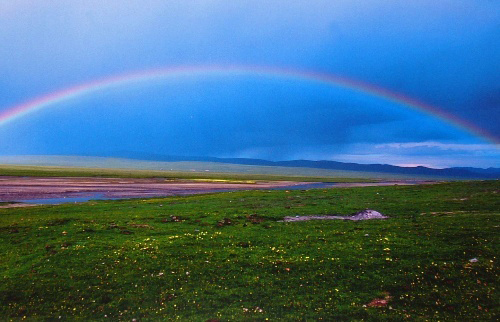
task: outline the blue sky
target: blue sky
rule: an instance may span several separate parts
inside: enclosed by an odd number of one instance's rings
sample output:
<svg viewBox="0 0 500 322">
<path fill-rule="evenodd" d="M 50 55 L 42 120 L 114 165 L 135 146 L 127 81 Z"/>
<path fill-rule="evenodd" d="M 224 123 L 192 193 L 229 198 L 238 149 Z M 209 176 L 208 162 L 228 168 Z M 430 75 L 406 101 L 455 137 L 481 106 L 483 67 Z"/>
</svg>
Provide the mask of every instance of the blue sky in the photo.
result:
<svg viewBox="0 0 500 322">
<path fill-rule="evenodd" d="M 436 0 L 243 1 L 236 0 L 150 1 L 50 1 L 0 1 L 0 112 L 26 102 L 70 87 L 137 71 L 180 66 L 213 65 L 263 66 L 329 74 L 361 81 L 414 99 L 442 110 L 487 132 L 498 141 L 500 112 L 500 2 L 484 0 Z M 456 166 L 500 167 L 498 146 L 448 122 L 375 96 L 304 80 L 277 78 L 249 74 L 236 76 L 206 75 L 132 83 L 120 87 L 92 92 L 38 111 L 0 127 L 0 154 L 85 154 L 108 155 L 122 151 L 138 151 L 164 154 L 256 157 L 276 160 L 291 159 L 326 159 L 364 163 L 382 163 L 439 167 Z"/>
</svg>

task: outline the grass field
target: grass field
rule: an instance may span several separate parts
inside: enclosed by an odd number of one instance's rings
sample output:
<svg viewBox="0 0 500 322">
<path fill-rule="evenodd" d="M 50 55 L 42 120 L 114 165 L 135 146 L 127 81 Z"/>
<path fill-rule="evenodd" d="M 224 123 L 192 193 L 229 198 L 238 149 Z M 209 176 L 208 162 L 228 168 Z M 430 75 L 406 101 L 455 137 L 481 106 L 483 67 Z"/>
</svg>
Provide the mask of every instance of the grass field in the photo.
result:
<svg viewBox="0 0 500 322">
<path fill-rule="evenodd" d="M 43 320 L 63 319 L 116 320 L 253 321 L 278 320 L 370 320 L 446 320 L 450 321 L 499 320 L 498 310 L 499 198 L 500 185 L 498 181 L 484 181 L 415 186 L 373 187 L 302 191 L 252 191 L 165 198 L 94 202 L 23 208 L 0 209 L 0 264 L 2 281 L 0 285 L 0 320 L 18 319 Z M 279 222 L 284 216 L 312 214 L 348 214 L 366 208 L 375 209 L 389 216 L 387 220 L 355 222 L 339 221 Z"/>
<path fill-rule="evenodd" d="M 299 175 L 272 173 L 250 173 L 236 172 L 216 172 L 194 171 L 175 171 L 140 169 L 93 168 L 82 167 L 40 166 L 12 165 L 4 165 L 0 164 L 0 176 L 20 176 L 43 177 L 102 177 L 125 178 L 164 178 L 176 180 L 195 180 L 207 182 L 226 182 L 246 183 L 250 181 L 260 180 L 269 181 L 296 181 L 319 182 L 375 182 L 383 180 L 384 177 L 372 177 L 365 173 L 365 176 L 353 177 L 345 176 L 345 173 L 337 173 L 338 177 L 332 172 L 327 175 L 312 169 L 303 175 Z M 397 179 L 397 178 L 389 176 L 389 179 Z"/>
<path fill-rule="evenodd" d="M 183 161 L 179 162 L 149 161 L 115 158 L 72 156 L 53 156 L 0 156 L 0 173 L 15 173 L 28 170 L 33 171 L 44 169 L 46 175 L 58 174 L 67 176 L 82 175 L 89 176 L 93 175 L 146 177 L 155 176 L 173 176 L 185 178 L 239 178 L 243 179 L 272 177 L 277 178 L 284 177 L 286 181 L 292 178 L 306 178 L 318 181 L 340 179 L 347 180 L 354 178 L 359 181 L 369 178 L 382 180 L 407 179 L 432 179 L 436 180 L 445 178 L 411 175 L 394 174 L 371 172 L 292 167 L 246 165 L 211 162 Z"/>
</svg>

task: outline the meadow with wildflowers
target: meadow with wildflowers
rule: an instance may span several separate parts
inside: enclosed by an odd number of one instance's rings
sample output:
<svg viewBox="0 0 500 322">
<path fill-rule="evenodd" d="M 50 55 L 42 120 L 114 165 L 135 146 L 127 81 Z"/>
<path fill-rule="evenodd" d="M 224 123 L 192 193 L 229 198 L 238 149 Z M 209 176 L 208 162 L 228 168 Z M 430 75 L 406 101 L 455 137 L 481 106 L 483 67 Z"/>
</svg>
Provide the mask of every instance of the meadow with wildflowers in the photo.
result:
<svg viewBox="0 0 500 322">
<path fill-rule="evenodd" d="M 320 189 L 304 191 L 245 191 L 177 197 L 104 201 L 21 208 L 0 209 L 0 304 L 0 320 L 138 320 L 228 321 L 303 320 L 395 320 L 498 320 L 498 241 L 500 184 L 497 180 L 408 186 Z M 386 220 L 353 221 L 327 220 L 296 222 L 280 222 L 286 216 L 348 214 L 367 208 L 374 209 L 388 216 Z"/>
</svg>

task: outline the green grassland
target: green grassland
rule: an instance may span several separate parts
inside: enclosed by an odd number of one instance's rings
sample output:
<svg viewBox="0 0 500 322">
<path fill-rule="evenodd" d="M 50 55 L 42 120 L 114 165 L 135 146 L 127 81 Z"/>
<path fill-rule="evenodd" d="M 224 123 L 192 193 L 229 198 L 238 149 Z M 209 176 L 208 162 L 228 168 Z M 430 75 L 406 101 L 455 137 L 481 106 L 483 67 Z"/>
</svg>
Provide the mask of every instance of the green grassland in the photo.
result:
<svg viewBox="0 0 500 322">
<path fill-rule="evenodd" d="M 499 253 L 499 181 L 460 182 L 415 186 L 373 187 L 299 191 L 246 191 L 179 197 L 94 202 L 22 208 L 0 209 L 0 320 L 55 320 L 114 320 L 253 321 L 277 320 L 378 321 L 438 321 L 498 320 L 499 309 L 497 257 Z M 278 221 L 285 216 L 312 214 L 349 214 L 367 208 L 375 209 L 391 217 L 386 220 L 361 221 L 315 221 L 288 223 Z M 376 308 L 369 305 L 375 299 L 383 299 L 389 303 Z"/>
<path fill-rule="evenodd" d="M 58 166 L 4 165 L 0 164 L 0 176 L 20 176 L 43 177 L 100 177 L 123 178 L 163 178 L 175 180 L 192 180 L 202 182 L 229 183 L 253 183 L 257 180 L 266 181 L 292 181 L 323 182 L 374 182 L 381 181 L 383 177 L 372 176 L 368 173 L 357 173 L 358 176 L 349 177 L 343 172 L 331 172 L 327 174 L 323 173 L 320 169 L 308 169 L 307 173 L 298 174 L 275 172 L 269 171 L 267 174 L 265 171 L 257 172 L 238 172 L 238 168 L 231 172 L 192 171 L 182 170 L 177 171 L 171 170 L 163 170 L 115 168 L 74 167 L 64 166 Z M 389 180 L 397 178 L 389 176 Z M 188 166 L 183 162 L 183 168 Z M 248 166 L 252 168 L 260 168 L 258 167 Z"/>
<path fill-rule="evenodd" d="M 42 168 L 45 175 L 86 176 L 115 176 L 130 177 L 173 176 L 183 178 L 223 178 L 251 179 L 284 178 L 284 180 L 307 178 L 309 181 L 314 180 L 318 181 L 349 180 L 353 178 L 360 182 L 368 178 L 377 180 L 400 179 L 441 179 L 434 176 L 432 177 L 371 172 L 293 167 L 245 165 L 210 162 L 183 161 L 179 162 L 149 161 L 116 158 L 73 156 L 52 156 L 42 155 L 40 156 L 0 156 L 0 175 L 4 173 L 9 174 L 24 173 L 28 170 L 36 173 Z"/>
</svg>

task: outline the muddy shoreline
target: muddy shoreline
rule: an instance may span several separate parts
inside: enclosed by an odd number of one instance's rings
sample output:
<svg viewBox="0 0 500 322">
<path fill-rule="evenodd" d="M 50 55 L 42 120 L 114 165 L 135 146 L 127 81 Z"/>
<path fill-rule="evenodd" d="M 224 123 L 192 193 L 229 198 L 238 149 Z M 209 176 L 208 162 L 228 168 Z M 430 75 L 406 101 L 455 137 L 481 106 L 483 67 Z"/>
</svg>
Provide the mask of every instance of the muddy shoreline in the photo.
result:
<svg viewBox="0 0 500 322">
<path fill-rule="evenodd" d="M 0 202 L 21 202 L 25 200 L 86 197 L 100 195 L 103 199 L 110 198 L 141 198 L 195 194 L 228 191 L 245 190 L 291 189 L 295 187 L 314 186 L 315 183 L 286 181 L 258 181 L 254 183 L 231 183 L 209 182 L 197 182 L 182 180 L 174 181 L 156 178 L 99 178 L 77 177 L 22 177 L 6 176 L 0 178 Z M 392 182 L 362 183 L 337 183 L 334 187 L 382 186 L 387 185 L 398 185 L 419 184 L 415 182 L 394 181 Z"/>
<path fill-rule="evenodd" d="M 235 190 L 267 189 L 290 186 L 305 183 L 288 181 L 280 182 L 232 183 L 175 181 L 171 181 L 163 179 L 147 178 L 136 178 L 132 179 L 114 178 L 60 177 L 0 177 L 0 202 L 34 199 L 76 197 L 99 194 L 107 198 L 133 198 L 190 194 Z"/>
</svg>

